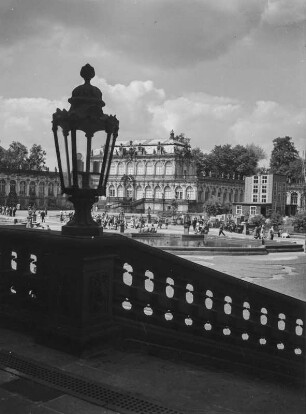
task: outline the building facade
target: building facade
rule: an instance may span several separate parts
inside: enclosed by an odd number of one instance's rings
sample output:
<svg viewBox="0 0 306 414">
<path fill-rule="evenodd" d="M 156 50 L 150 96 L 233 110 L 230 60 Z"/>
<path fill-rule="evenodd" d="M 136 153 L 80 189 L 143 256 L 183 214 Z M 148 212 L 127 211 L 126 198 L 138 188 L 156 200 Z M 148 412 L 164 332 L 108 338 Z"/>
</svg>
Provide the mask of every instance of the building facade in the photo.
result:
<svg viewBox="0 0 306 414">
<path fill-rule="evenodd" d="M 57 172 L 41 171 L 15 170 L 0 170 L 0 205 L 14 206 L 19 205 L 21 209 L 26 209 L 30 206 L 34 206 L 39 209 L 46 208 L 50 209 L 63 208 L 66 204 L 66 199 L 61 195 L 59 177 Z"/>
<path fill-rule="evenodd" d="M 264 173 L 265 174 L 256 175 L 245 178 L 245 192 L 244 201 L 241 203 L 234 203 L 234 213 L 238 216 L 252 216 L 259 215 L 268 216 L 275 212 L 276 212 L 284 216 L 286 211 L 287 189 L 287 181 L 285 175 L 272 174 Z"/>
<path fill-rule="evenodd" d="M 298 212 L 306 211 L 306 182 L 303 182 L 299 183 L 294 183 L 288 185 L 287 193 L 286 206 L 286 215 L 291 216 L 289 215 L 294 215 Z"/>
<path fill-rule="evenodd" d="M 169 139 L 159 140 L 142 140 L 118 141 L 115 147 L 106 193 L 108 207 L 115 209 L 119 207 L 126 210 L 144 212 L 150 211 L 155 212 L 172 211 L 174 204 L 179 212 L 185 212 L 189 211 L 202 212 L 204 204 L 212 200 L 218 200 L 223 204 L 230 203 L 243 199 L 244 185 L 242 178 L 226 176 L 220 177 L 207 176 L 199 178 L 196 172 L 196 166 L 190 154 L 190 146 L 186 141 L 175 138 L 172 130 Z M 99 171 L 102 160 L 103 149 L 97 149 L 92 151 L 92 171 Z"/>
</svg>

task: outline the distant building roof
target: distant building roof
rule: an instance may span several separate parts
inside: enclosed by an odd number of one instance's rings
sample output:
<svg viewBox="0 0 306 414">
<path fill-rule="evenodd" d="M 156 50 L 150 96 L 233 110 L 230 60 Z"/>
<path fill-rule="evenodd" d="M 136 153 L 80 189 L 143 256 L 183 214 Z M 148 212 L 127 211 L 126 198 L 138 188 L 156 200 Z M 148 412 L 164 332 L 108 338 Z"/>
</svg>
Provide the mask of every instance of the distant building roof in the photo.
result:
<svg viewBox="0 0 306 414">
<path fill-rule="evenodd" d="M 156 149 L 159 145 L 164 148 L 164 152 L 169 154 L 174 153 L 174 147 L 184 147 L 186 144 L 170 136 L 169 138 L 165 139 L 143 139 L 117 140 L 115 146 L 115 155 L 119 148 L 141 147 L 145 147 L 145 154 L 153 154 Z M 93 149 L 92 154 L 94 156 L 100 156 L 103 152 L 103 148 L 96 148 L 98 149 Z"/>
</svg>

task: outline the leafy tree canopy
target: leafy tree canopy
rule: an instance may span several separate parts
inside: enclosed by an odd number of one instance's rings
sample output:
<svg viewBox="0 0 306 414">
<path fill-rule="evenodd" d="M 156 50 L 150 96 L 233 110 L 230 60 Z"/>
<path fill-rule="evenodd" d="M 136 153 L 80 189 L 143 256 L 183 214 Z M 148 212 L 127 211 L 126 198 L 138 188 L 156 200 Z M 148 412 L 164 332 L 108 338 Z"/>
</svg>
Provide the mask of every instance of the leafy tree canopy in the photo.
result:
<svg viewBox="0 0 306 414">
<path fill-rule="evenodd" d="M 30 150 L 30 154 L 28 158 L 28 164 L 30 169 L 43 170 L 45 169 L 46 157 L 46 152 L 42 149 L 41 145 L 33 144 L 33 145 Z"/>
<path fill-rule="evenodd" d="M 227 204 L 223 205 L 220 200 L 216 199 L 218 198 L 213 198 L 212 200 L 208 202 L 205 206 L 205 212 L 206 212 L 208 216 L 214 216 L 223 214 L 227 214 L 231 212 L 231 208 L 229 204 Z"/>
<path fill-rule="evenodd" d="M 300 230 L 301 229 L 306 229 L 306 212 L 304 211 L 300 211 L 293 217 L 292 224 L 297 228 Z"/>
<path fill-rule="evenodd" d="M 191 155 L 196 163 L 197 171 L 198 175 L 207 175 L 210 173 L 215 176 L 225 175 L 230 174 L 231 176 L 234 174 L 249 175 L 253 175 L 257 172 L 258 162 L 266 157 L 263 149 L 253 144 L 245 146 L 237 145 L 233 147 L 229 144 L 215 146 L 213 150 L 208 154 L 203 153 L 199 148 L 196 148 L 191 151 Z"/>
<path fill-rule="evenodd" d="M 249 220 L 249 223 L 256 226 L 260 226 L 264 224 L 265 224 L 266 219 L 265 218 L 263 215 L 254 215 L 256 216 L 251 216 Z"/>
<path fill-rule="evenodd" d="M 283 137 L 279 137 L 273 140 L 274 147 L 271 154 L 270 163 L 270 172 L 276 174 L 281 174 L 286 175 L 289 181 L 298 182 L 303 178 L 303 162 L 299 155 L 298 151 L 295 147 L 291 137 L 287 136 Z"/>
<path fill-rule="evenodd" d="M 26 146 L 21 143 L 17 141 L 13 141 L 7 150 L 1 147 L 0 150 L 0 164 L 2 168 L 14 170 L 15 169 L 40 170 L 45 170 L 46 152 L 42 149 L 41 145 L 33 144 L 29 151 Z"/>
</svg>

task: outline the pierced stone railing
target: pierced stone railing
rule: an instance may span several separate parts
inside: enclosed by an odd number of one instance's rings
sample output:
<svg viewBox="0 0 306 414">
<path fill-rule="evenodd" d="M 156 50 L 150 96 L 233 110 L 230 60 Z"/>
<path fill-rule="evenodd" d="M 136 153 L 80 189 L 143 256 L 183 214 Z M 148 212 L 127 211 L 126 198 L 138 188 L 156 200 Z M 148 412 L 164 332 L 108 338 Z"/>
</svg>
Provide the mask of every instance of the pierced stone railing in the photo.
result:
<svg viewBox="0 0 306 414">
<path fill-rule="evenodd" d="M 31 330 L 50 345 L 58 346 L 62 344 L 70 351 L 79 352 L 111 337 L 136 339 L 161 346 L 173 347 L 278 372 L 282 375 L 303 377 L 305 360 L 305 302 L 290 297 L 193 263 L 124 236 L 107 234 L 100 238 L 72 238 L 63 236 L 59 233 L 40 230 L 17 229 L 8 225 L 0 228 L 0 321 L 8 326 L 16 323 Z"/>
</svg>

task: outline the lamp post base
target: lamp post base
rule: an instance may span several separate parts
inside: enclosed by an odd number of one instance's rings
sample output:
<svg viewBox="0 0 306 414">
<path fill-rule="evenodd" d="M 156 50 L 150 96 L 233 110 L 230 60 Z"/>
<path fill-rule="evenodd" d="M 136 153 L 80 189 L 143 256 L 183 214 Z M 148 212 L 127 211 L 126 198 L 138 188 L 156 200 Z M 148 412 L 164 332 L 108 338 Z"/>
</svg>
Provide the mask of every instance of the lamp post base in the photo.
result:
<svg viewBox="0 0 306 414">
<path fill-rule="evenodd" d="M 98 223 L 93 220 L 91 211 L 93 205 L 97 200 L 97 193 L 93 190 L 86 190 L 74 190 L 72 194 L 69 196 L 69 200 L 74 204 L 75 211 L 73 217 L 67 224 L 62 227 L 62 234 L 69 236 L 87 236 L 91 237 L 100 236 L 103 234 L 103 229 Z"/>
<path fill-rule="evenodd" d="M 68 226 L 66 225 L 62 227 L 62 235 L 68 236 L 93 237 L 102 236 L 103 234 L 103 227 L 92 227 L 72 226 Z"/>
</svg>

